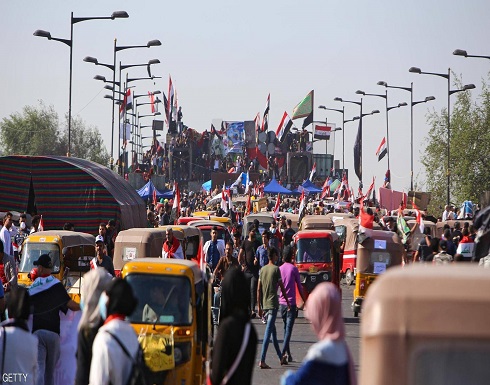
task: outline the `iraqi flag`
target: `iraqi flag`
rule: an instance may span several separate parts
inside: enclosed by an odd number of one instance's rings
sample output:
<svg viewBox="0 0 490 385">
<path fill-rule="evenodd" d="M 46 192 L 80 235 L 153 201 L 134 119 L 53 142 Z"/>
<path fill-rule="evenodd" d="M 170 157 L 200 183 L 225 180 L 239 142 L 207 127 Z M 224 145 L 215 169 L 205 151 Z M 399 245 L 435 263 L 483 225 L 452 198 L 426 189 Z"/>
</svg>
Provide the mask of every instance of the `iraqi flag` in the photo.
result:
<svg viewBox="0 0 490 385">
<path fill-rule="evenodd" d="M 277 129 L 276 130 L 276 136 L 278 140 L 282 143 L 285 139 L 287 135 L 290 131 L 293 125 L 292 121 L 287 113 L 288 112 L 284 112 L 283 116 L 279 125 Z"/>
<path fill-rule="evenodd" d="M 328 176 L 324 183 L 322 187 L 322 190 L 321 199 L 324 199 L 325 196 L 330 196 L 330 190 L 331 180 Z"/>
<path fill-rule="evenodd" d="M 98 268 L 97 261 L 97 257 L 95 257 L 90 260 L 90 269 L 96 269 Z"/>
<path fill-rule="evenodd" d="M 31 309 L 34 318 L 50 311 L 50 310 L 67 304 L 70 298 L 64 286 L 58 279 L 51 275 L 47 277 L 38 277 L 33 283 L 28 290 L 31 298 L 32 310 Z"/>
<path fill-rule="evenodd" d="M 323 125 L 315 124 L 314 131 L 314 138 L 322 140 L 322 139 L 327 140 L 330 138 L 331 131 L 335 129 L 335 125 L 333 124 Z"/>
<path fill-rule="evenodd" d="M 378 161 L 381 161 L 383 157 L 387 154 L 387 146 L 386 139 L 384 136 L 376 152 L 376 156 L 378 157 Z"/>
<path fill-rule="evenodd" d="M 174 222 L 176 222 L 180 214 L 180 190 L 177 182 L 175 182 L 174 189 L 174 199 L 172 208 L 171 213 L 171 221 L 173 218 Z"/>
<path fill-rule="evenodd" d="M 172 110 L 174 103 L 175 92 L 171 78 L 170 74 L 169 77 L 169 83 L 168 96 L 166 112 L 167 112 L 167 120 L 170 124 L 173 115 Z"/>
<path fill-rule="evenodd" d="M 123 99 L 123 103 L 121 104 L 119 109 L 120 115 L 120 119 L 124 121 L 124 117 L 127 110 L 132 109 L 133 100 L 131 89 L 127 89 Z"/>
<path fill-rule="evenodd" d="M 314 162 L 313 166 L 308 179 L 311 181 L 312 181 L 314 176 L 316 172 L 316 162 Z"/>
<path fill-rule="evenodd" d="M 228 201 L 227 196 L 225 183 L 224 182 L 222 190 L 220 207 L 225 213 L 228 212 Z"/>
<path fill-rule="evenodd" d="M 277 220 L 279 216 L 279 210 L 281 201 L 280 196 L 280 194 L 278 194 L 278 195 L 274 209 L 273 214 L 274 219 Z"/>
<path fill-rule="evenodd" d="M 300 224 L 303 217 L 304 217 L 306 209 L 306 202 L 304 190 L 303 188 L 300 199 L 299 214 L 298 212 L 299 216 L 298 223 Z"/>
<path fill-rule="evenodd" d="M 149 91 L 148 90 L 148 94 L 150 101 L 151 112 L 152 114 L 156 112 L 155 103 L 155 97 L 153 93 Z"/>
<path fill-rule="evenodd" d="M 38 227 L 38 231 L 44 231 L 44 224 L 43 217 L 41 214 L 40 219 Z"/>
<path fill-rule="evenodd" d="M 373 175 L 373 179 L 372 182 L 369 187 L 366 193 L 365 198 L 369 200 L 371 194 L 374 189 L 375 185 L 375 178 Z"/>
<path fill-rule="evenodd" d="M 269 94 L 266 103 L 266 105 L 263 116 L 261 132 L 267 132 L 268 130 L 268 121 L 270 106 L 270 92 Z"/>
</svg>

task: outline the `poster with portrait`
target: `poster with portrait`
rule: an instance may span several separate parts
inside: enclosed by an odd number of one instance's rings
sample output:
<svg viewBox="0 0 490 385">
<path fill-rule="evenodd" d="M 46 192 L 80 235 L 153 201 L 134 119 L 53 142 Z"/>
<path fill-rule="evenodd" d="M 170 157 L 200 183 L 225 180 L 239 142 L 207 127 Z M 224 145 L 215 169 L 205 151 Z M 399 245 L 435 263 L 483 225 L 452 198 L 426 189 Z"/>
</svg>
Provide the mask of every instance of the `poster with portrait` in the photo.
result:
<svg viewBox="0 0 490 385">
<path fill-rule="evenodd" d="M 231 153 L 242 153 L 245 142 L 245 122 L 241 121 L 223 121 L 223 126 L 226 131 L 226 135 L 223 136 L 223 146 L 226 154 Z"/>
</svg>

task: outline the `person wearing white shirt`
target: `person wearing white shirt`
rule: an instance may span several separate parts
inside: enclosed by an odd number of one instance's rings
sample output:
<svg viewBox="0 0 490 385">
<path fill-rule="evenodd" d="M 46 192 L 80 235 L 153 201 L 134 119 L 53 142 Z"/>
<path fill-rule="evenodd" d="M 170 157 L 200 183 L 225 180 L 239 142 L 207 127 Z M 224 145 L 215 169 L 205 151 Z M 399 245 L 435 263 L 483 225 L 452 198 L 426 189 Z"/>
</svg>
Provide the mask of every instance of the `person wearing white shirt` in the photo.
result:
<svg viewBox="0 0 490 385">
<path fill-rule="evenodd" d="M 104 324 L 99 330 L 95 338 L 92 349 L 92 358 L 90 370 L 90 384 L 97 385 L 122 384 L 127 383 L 132 370 L 132 360 L 136 359 L 139 349 L 139 344 L 137 336 L 130 323 L 125 320 L 126 317 L 132 314 L 137 304 L 137 300 L 134 296 L 131 286 L 124 280 L 116 278 L 111 283 L 106 291 L 100 296 L 99 305 L 99 309 L 102 319 L 104 319 Z M 120 341 L 131 355 L 132 359 L 125 353 L 123 349 L 119 344 L 116 338 Z"/>
<path fill-rule="evenodd" d="M 4 253 L 13 256 L 13 249 L 11 240 L 10 227 L 11 229 L 13 223 L 12 220 L 12 213 L 8 212 L 4 215 L 3 222 L 3 226 L 0 231 L 0 240 L 3 242 L 4 246 Z"/>
</svg>

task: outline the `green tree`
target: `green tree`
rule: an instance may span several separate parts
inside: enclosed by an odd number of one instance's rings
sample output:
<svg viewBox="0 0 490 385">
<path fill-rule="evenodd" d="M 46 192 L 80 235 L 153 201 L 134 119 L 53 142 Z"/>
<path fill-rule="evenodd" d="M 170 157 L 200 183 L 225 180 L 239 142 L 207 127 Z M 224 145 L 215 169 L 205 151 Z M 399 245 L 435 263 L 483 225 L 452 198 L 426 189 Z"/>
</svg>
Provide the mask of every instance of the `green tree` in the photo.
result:
<svg viewBox="0 0 490 385">
<path fill-rule="evenodd" d="M 459 205 L 467 199 L 477 203 L 481 194 L 490 189 L 490 160 L 487 155 L 490 151 L 490 92 L 486 84 L 483 80 L 482 89 L 477 102 L 473 102 L 470 91 L 460 92 L 455 95 L 456 101 L 452 109 L 450 127 L 450 187 L 451 203 Z M 447 199 L 447 109 L 443 109 L 440 113 L 433 111 L 428 115 L 428 122 L 431 127 L 427 137 L 425 150 L 421 157 L 423 166 L 425 167 L 427 191 L 431 191 L 431 201 L 428 211 L 438 216 L 442 211 Z M 456 78 L 455 85 L 459 88 L 463 87 L 460 79 Z"/>
<path fill-rule="evenodd" d="M 0 122 L 0 143 L 3 148 L 3 155 L 12 155 L 16 154 L 29 155 L 55 155 L 62 156 L 66 155 L 68 145 L 68 120 L 66 116 L 64 127 L 60 128 L 59 118 L 52 105 L 48 107 L 40 100 L 39 106 L 25 106 L 21 112 L 14 113 Z M 71 151 L 73 156 L 93 161 L 107 166 L 109 161 L 109 155 L 102 140 L 100 133 L 96 127 L 88 126 L 80 118 L 72 118 L 71 137 Z"/>
</svg>

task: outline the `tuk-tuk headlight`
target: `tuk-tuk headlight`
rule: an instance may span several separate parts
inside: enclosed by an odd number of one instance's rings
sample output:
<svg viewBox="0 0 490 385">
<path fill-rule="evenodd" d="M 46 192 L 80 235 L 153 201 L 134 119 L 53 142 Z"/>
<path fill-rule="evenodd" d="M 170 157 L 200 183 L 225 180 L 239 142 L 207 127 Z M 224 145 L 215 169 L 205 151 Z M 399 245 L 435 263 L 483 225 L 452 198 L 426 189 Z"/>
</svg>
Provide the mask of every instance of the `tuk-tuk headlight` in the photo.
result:
<svg viewBox="0 0 490 385">
<path fill-rule="evenodd" d="M 300 272 L 300 280 L 302 284 L 305 284 L 307 280 L 307 275 L 305 274 L 301 274 Z"/>
<path fill-rule="evenodd" d="M 328 273 L 324 273 L 322 277 L 323 279 L 323 281 L 329 281 L 329 277 Z"/>
<path fill-rule="evenodd" d="M 174 350 L 174 355 L 175 365 L 179 365 L 184 363 L 190 360 L 191 352 L 191 344 L 190 342 L 186 342 L 184 343 L 175 343 Z"/>
</svg>

